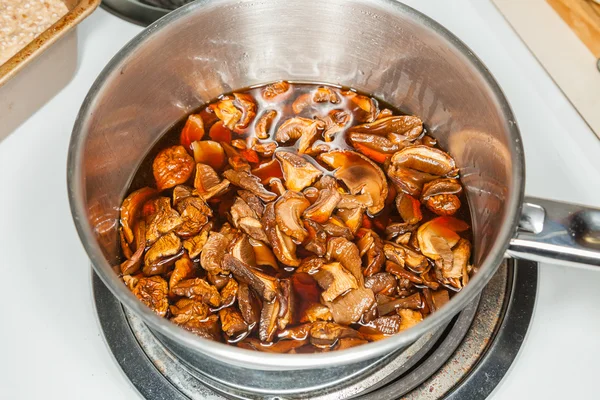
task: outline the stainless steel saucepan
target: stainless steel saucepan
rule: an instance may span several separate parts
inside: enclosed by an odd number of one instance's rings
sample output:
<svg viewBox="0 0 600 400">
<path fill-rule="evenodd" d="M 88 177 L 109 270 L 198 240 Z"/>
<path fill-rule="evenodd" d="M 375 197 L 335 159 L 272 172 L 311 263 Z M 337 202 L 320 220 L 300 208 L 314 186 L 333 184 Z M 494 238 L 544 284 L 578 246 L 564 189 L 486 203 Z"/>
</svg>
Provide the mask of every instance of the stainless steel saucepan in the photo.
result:
<svg viewBox="0 0 600 400">
<path fill-rule="evenodd" d="M 433 20 L 398 2 L 389 0 L 273 0 L 267 1 L 199 0 L 168 15 L 139 34 L 114 57 L 95 82 L 79 112 L 70 143 L 68 165 L 68 190 L 74 221 L 97 274 L 124 305 L 138 315 L 167 343 L 199 359 L 207 355 L 225 364 L 263 370 L 293 370 L 349 364 L 386 354 L 408 345 L 451 318 L 482 290 L 506 255 L 543 261 L 600 266 L 600 211 L 538 199 L 524 199 L 525 166 L 520 134 L 507 100 L 487 69 L 461 41 Z M 202 339 L 155 315 L 132 295 L 111 267 L 119 262 L 118 221 L 120 203 L 141 160 L 163 133 L 183 116 L 224 92 L 281 79 L 347 85 L 376 96 L 424 120 L 433 136 L 456 159 L 471 209 L 474 235 L 473 263 L 480 269 L 467 286 L 440 310 L 415 327 L 387 339 L 346 350 L 321 354 L 269 354 L 254 352 Z"/>
</svg>

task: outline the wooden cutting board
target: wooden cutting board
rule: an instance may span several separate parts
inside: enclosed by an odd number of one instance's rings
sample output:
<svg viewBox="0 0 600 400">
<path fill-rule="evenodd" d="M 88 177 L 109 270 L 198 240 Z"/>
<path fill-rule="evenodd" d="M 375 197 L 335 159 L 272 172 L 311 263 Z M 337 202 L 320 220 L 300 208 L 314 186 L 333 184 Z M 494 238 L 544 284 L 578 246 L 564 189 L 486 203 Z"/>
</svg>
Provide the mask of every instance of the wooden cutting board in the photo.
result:
<svg viewBox="0 0 600 400">
<path fill-rule="evenodd" d="M 514 29 L 593 131 L 600 139 L 600 72 L 598 68 L 598 60 L 600 56 L 600 6 L 591 0 L 492 0 L 497 7 Z"/>
<path fill-rule="evenodd" d="M 546 0 L 583 42 L 587 46 L 597 59 L 600 59 L 600 3 L 590 0 Z"/>
</svg>

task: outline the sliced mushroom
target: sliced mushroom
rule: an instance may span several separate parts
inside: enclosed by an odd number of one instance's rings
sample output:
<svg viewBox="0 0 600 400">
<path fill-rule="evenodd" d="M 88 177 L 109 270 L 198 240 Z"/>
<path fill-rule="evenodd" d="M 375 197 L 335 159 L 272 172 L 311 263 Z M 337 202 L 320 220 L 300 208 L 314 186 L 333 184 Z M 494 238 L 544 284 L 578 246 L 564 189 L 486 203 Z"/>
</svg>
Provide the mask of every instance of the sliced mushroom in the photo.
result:
<svg viewBox="0 0 600 400">
<path fill-rule="evenodd" d="M 143 205 L 157 194 L 156 190 L 149 187 L 144 187 L 133 192 L 125 198 L 120 209 L 120 221 L 125 238 L 128 244 L 133 243 L 134 237 L 132 229 L 133 223 L 138 216 Z"/>
<path fill-rule="evenodd" d="M 343 238 L 349 240 L 353 240 L 354 236 L 351 231 L 346 225 L 338 216 L 334 215 L 325 223 L 321 225 L 327 234 L 332 237 L 338 237 Z"/>
<path fill-rule="evenodd" d="M 300 261 L 296 256 L 296 245 L 291 238 L 281 231 L 276 223 L 275 206 L 273 203 L 269 203 L 265 208 L 265 212 L 263 216 L 262 223 L 265 228 L 266 233 L 275 255 L 279 261 L 288 266 L 296 266 L 300 265 Z"/>
<path fill-rule="evenodd" d="M 321 154 L 318 158 L 331 167 L 335 169 L 334 176 L 344 182 L 352 195 L 361 194 L 369 194 L 374 204 L 367 209 L 373 215 L 381 211 L 385 204 L 385 200 L 388 194 L 388 187 L 386 178 L 380 168 L 370 160 L 362 155 L 351 151 L 332 151 L 332 152 Z"/>
<path fill-rule="evenodd" d="M 212 218 L 212 210 L 201 197 L 191 196 L 179 201 L 176 207 L 180 214 L 183 222 L 175 231 L 180 237 L 188 238 L 197 235 L 206 224 L 211 216 Z"/>
<path fill-rule="evenodd" d="M 184 298 L 177 301 L 176 304 L 169 307 L 171 314 L 175 317 L 170 320 L 179 325 L 186 323 L 191 319 L 203 320 L 209 315 L 209 307 L 205 304 L 199 301 L 192 299 Z"/>
<path fill-rule="evenodd" d="M 461 238 L 456 232 L 460 232 L 468 229 L 470 227 L 464 222 L 452 217 L 438 217 L 420 226 L 417 232 L 418 243 L 422 253 L 433 260 L 443 259 L 445 264 L 443 268 L 451 268 L 452 262 L 452 255 L 451 248 L 455 246 Z"/>
<path fill-rule="evenodd" d="M 286 94 L 290 89 L 290 84 L 285 81 L 279 81 L 268 85 L 264 88 L 262 92 L 262 96 L 265 100 L 269 100 L 269 101 L 273 100 L 279 96 Z"/>
<path fill-rule="evenodd" d="M 293 289 L 292 284 L 290 279 L 282 279 L 279 283 L 280 290 L 280 294 L 278 298 L 280 305 L 279 313 L 278 314 L 277 326 L 279 330 L 284 330 L 288 324 L 292 324 L 294 316 L 295 298 Z"/>
<path fill-rule="evenodd" d="M 432 297 L 432 303 L 434 307 L 434 311 L 438 310 L 447 303 L 448 303 L 450 299 L 448 290 L 444 289 L 440 289 L 431 293 Z"/>
<path fill-rule="evenodd" d="M 230 96 L 225 96 L 215 104 L 209 106 L 228 129 L 234 130 L 239 121 L 242 120 L 243 112 L 235 106 L 235 99 Z"/>
<path fill-rule="evenodd" d="M 172 231 L 183 224 L 183 220 L 177 211 L 172 209 L 170 203 L 170 199 L 166 197 L 160 197 L 150 201 L 154 210 L 153 213 L 146 217 L 145 229 L 146 245 L 151 245 L 163 235 Z"/>
<path fill-rule="evenodd" d="M 328 102 L 333 104 L 337 104 L 341 101 L 339 97 L 335 91 L 328 87 L 319 87 L 313 92 L 313 96 L 312 100 L 316 103 Z"/>
<path fill-rule="evenodd" d="M 260 198 L 266 201 L 272 201 L 277 197 L 275 193 L 269 192 L 262 184 L 259 178 L 246 170 L 231 170 L 224 171 L 223 175 L 232 183 L 240 188 L 248 190 Z"/>
<path fill-rule="evenodd" d="M 142 243 L 138 248 L 135 253 L 132 254 L 127 260 L 120 264 L 120 270 L 122 275 L 128 275 L 136 273 L 140 268 L 143 257 L 145 247 Z"/>
<path fill-rule="evenodd" d="M 322 175 L 322 171 L 318 169 L 304 158 L 303 157 L 293 153 L 285 151 L 280 151 L 274 154 L 281 164 L 286 187 L 290 190 L 300 192 L 305 188 L 311 185 L 316 179 Z"/>
<path fill-rule="evenodd" d="M 227 179 L 223 179 L 223 180 L 213 187 L 207 191 L 201 194 L 199 194 L 200 197 L 206 201 L 207 201 L 212 198 L 215 197 L 221 196 L 223 194 L 229 189 L 230 183 Z"/>
<path fill-rule="evenodd" d="M 335 109 L 330 111 L 326 117 L 320 119 L 324 124 L 323 138 L 328 142 L 332 142 L 336 134 L 344 129 L 346 125 L 350 122 L 350 115 L 346 112 L 342 110 L 337 110 Z"/>
<path fill-rule="evenodd" d="M 324 127 L 324 123 L 318 120 L 299 117 L 287 119 L 278 129 L 275 136 L 275 140 L 280 143 L 286 143 L 295 140 L 300 139 L 298 143 L 298 153 L 305 153 L 316 139 L 321 131 Z"/>
<path fill-rule="evenodd" d="M 158 239 L 148 250 L 145 255 L 143 271 L 145 275 L 157 275 L 165 273 L 167 269 L 182 253 L 182 241 L 172 232 Z"/>
<path fill-rule="evenodd" d="M 314 204 L 313 204 L 303 212 L 303 217 L 319 223 L 324 223 L 328 220 L 335 209 L 338 203 L 341 199 L 341 195 L 336 189 L 324 189 L 319 192 L 319 196 Z"/>
<path fill-rule="evenodd" d="M 400 279 L 406 279 L 413 283 L 420 285 L 424 285 L 424 280 L 419 276 L 412 272 L 407 270 L 401 265 L 391 261 L 387 261 L 385 265 L 386 266 L 385 271 L 397 276 Z"/>
<path fill-rule="evenodd" d="M 194 189 L 190 187 L 183 185 L 177 185 L 173 190 L 173 206 L 177 206 L 178 203 L 182 200 L 193 195 L 194 195 Z"/>
<path fill-rule="evenodd" d="M 279 300 L 275 297 L 272 301 L 263 303 L 263 307 L 261 311 L 259 326 L 259 337 L 262 342 L 272 342 L 274 338 L 275 334 L 277 330 L 277 322 L 280 306 Z"/>
<path fill-rule="evenodd" d="M 286 191 L 287 190 L 279 178 L 275 178 L 270 181 L 270 190 L 277 194 L 277 196 L 282 196 Z"/>
<path fill-rule="evenodd" d="M 173 271 L 169 280 L 169 286 L 171 289 L 175 286 L 181 281 L 187 279 L 192 278 L 194 273 L 194 267 L 193 263 L 189 257 L 184 254 L 180 259 L 175 262 L 175 267 Z M 171 290 L 169 295 L 173 295 L 172 290 Z"/>
<path fill-rule="evenodd" d="M 368 311 L 375 302 L 374 295 L 372 291 L 363 287 L 359 287 L 358 289 L 351 290 L 342 296 L 340 296 L 330 303 L 325 304 L 330 308 L 334 321 L 339 324 L 348 325 L 358 322 L 364 313 Z"/>
<path fill-rule="evenodd" d="M 178 284 L 171 288 L 172 293 L 176 295 L 198 300 L 213 307 L 219 307 L 221 304 L 221 296 L 215 287 L 204 280 L 200 278 L 194 278 L 181 281 Z"/>
<path fill-rule="evenodd" d="M 260 266 L 268 266 L 276 270 L 280 269 L 277 263 L 277 260 L 274 255 L 269 246 L 267 246 L 263 241 L 257 240 L 251 238 L 249 241 L 253 248 L 255 254 L 256 264 Z"/>
<path fill-rule="evenodd" d="M 442 216 L 449 216 L 453 215 L 458 211 L 461 206 L 460 199 L 456 195 L 450 194 L 439 194 L 441 195 L 430 196 L 425 202 L 426 207 L 431 211 L 436 214 Z"/>
<path fill-rule="evenodd" d="M 417 224 L 422 220 L 421 205 L 419 201 L 410 195 L 405 193 L 399 193 L 396 198 L 396 207 L 400 215 L 406 224 Z"/>
<path fill-rule="evenodd" d="M 430 182 L 424 185 L 421 197 L 421 201 L 425 201 L 434 196 L 441 195 L 460 195 L 462 192 L 462 186 L 457 179 L 447 178 L 441 178 Z"/>
<path fill-rule="evenodd" d="M 408 147 L 401 150 L 392 157 L 391 162 L 396 166 L 415 170 L 432 175 L 443 176 L 456 173 L 456 166 L 453 158 L 441 150 L 422 145 Z"/>
<path fill-rule="evenodd" d="M 249 266 L 236 258 L 228 254 L 225 254 L 223 260 L 223 267 L 227 270 L 232 272 L 239 281 L 247 284 L 255 290 L 261 297 L 267 301 L 272 301 L 276 296 L 278 292 L 278 284 L 277 279 L 253 269 Z"/>
<path fill-rule="evenodd" d="M 321 294 L 321 297 L 324 302 L 330 302 L 334 300 L 339 296 L 342 295 L 350 290 L 359 288 L 356 278 L 338 262 L 333 262 L 335 263 L 324 264 L 313 275 L 320 287 L 324 290 Z"/>
<path fill-rule="evenodd" d="M 201 264 L 202 268 L 209 272 L 217 274 L 223 272 L 222 266 L 223 258 L 229 246 L 230 240 L 222 234 L 218 232 L 211 232 L 207 241 L 203 248 L 201 256 Z"/>
<path fill-rule="evenodd" d="M 407 309 L 401 309 L 397 311 L 401 318 L 401 321 L 399 330 L 402 331 L 410 328 L 416 325 L 421 322 L 423 318 L 422 314 L 418 311 L 411 310 Z"/>
<path fill-rule="evenodd" d="M 311 220 L 303 220 L 304 226 L 308 234 L 306 242 L 304 244 L 304 248 L 320 257 L 324 256 L 327 250 L 327 235 L 322 226 L 316 222 Z"/>
<path fill-rule="evenodd" d="M 248 127 L 253 120 L 256 115 L 256 111 L 257 107 L 255 101 L 251 95 L 244 93 L 234 93 L 235 101 L 236 106 L 242 110 L 242 115 L 239 120 L 239 123 L 235 124 L 235 127 L 230 129 L 234 129 L 238 132 L 242 131 Z"/>
<path fill-rule="evenodd" d="M 301 316 L 300 321 L 301 323 L 321 321 L 332 321 L 333 317 L 329 308 L 319 303 L 313 303 L 306 308 L 303 315 Z"/>
<path fill-rule="evenodd" d="M 133 294 L 158 315 L 164 317 L 168 311 L 169 305 L 167 296 L 168 292 L 168 284 L 161 276 L 152 276 L 150 277 L 143 277 L 138 280 L 133 290 Z"/>
<path fill-rule="evenodd" d="M 270 138 L 270 131 L 274 121 L 278 114 L 276 110 L 266 110 L 259 118 L 255 125 L 255 134 L 257 138 L 264 140 Z"/>
<path fill-rule="evenodd" d="M 158 153 L 153 162 L 153 174 L 159 191 L 171 188 L 184 183 L 189 180 L 193 173 L 195 165 L 194 159 L 189 155 L 184 147 L 179 145 L 166 148 Z"/>
<path fill-rule="evenodd" d="M 345 91 L 341 94 L 349 100 L 350 109 L 352 112 L 356 121 L 361 122 L 373 122 L 378 114 L 378 110 L 377 106 L 375 102 L 372 98 L 362 95 L 357 94 L 356 92 L 350 91 Z"/>
<path fill-rule="evenodd" d="M 453 262 L 451 268 L 446 268 L 445 263 L 442 271 L 444 278 L 462 278 L 463 275 L 471 256 L 471 245 L 469 241 L 461 238 L 454 248 L 452 249 L 453 257 Z"/>
<path fill-rule="evenodd" d="M 245 190 L 239 190 L 237 193 L 240 198 L 242 198 L 254 212 L 258 218 L 261 218 L 264 212 L 264 205 L 260 198 L 249 191 Z"/>
<path fill-rule="evenodd" d="M 257 215 L 254 211 L 241 197 L 236 197 L 232 206 L 229 212 L 231 217 L 231 222 L 236 228 L 240 228 L 239 225 L 240 220 L 245 217 L 256 219 L 259 217 Z"/>
<path fill-rule="evenodd" d="M 361 208 L 343 208 L 338 210 L 335 215 L 341 219 L 350 230 L 352 234 L 356 234 L 362 225 L 365 208 L 359 207 Z"/>
<path fill-rule="evenodd" d="M 257 219 L 250 217 L 244 217 L 239 220 L 238 224 L 239 228 L 255 240 L 267 242 L 268 241 L 268 237 L 265 232 L 262 223 Z"/>
<path fill-rule="evenodd" d="M 377 234 L 373 230 L 368 230 L 362 238 L 357 243 L 360 254 L 364 254 L 365 264 L 363 271 L 363 275 L 367 277 L 380 272 L 384 264 L 386 258 L 384 252 L 384 246 L 383 242 Z"/>
<path fill-rule="evenodd" d="M 386 304 L 381 304 L 377 307 L 379 315 L 383 316 L 391 313 L 401 309 L 405 309 L 420 310 L 423 306 L 421 297 L 419 293 L 416 293 L 408 297 L 396 299 L 390 301 L 385 303 Z"/>
<path fill-rule="evenodd" d="M 207 164 L 197 163 L 196 166 L 196 170 L 194 182 L 194 186 L 198 193 L 202 194 L 208 192 L 212 188 L 220 183 L 220 180 L 217 174 L 213 168 Z"/>
<path fill-rule="evenodd" d="M 310 202 L 300 193 L 288 191 L 275 203 L 275 213 L 277 225 L 282 232 L 295 239 L 300 243 L 306 239 L 308 232 L 305 230 L 300 217 L 305 210 L 310 206 Z"/>
<path fill-rule="evenodd" d="M 414 250 L 406 246 L 396 243 L 387 242 L 384 246 L 384 252 L 387 259 L 400 265 L 405 266 L 416 273 L 423 273 L 427 267 L 428 268 L 429 264 L 425 256 Z"/>
<path fill-rule="evenodd" d="M 396 334 L 400 331 L 401 321 L 401 317 L 398 315 L 393 315 L 389 316 L 382 316 L 372 321 L 372 327 L 383 334 L 387 336 Z"/>
<path fill-rule="evenodd" d="M 455 214 L 462 205 L 458 196 L 462 191 L 462 187 L 457 179 L 444 178 L 446 179 L 438 179 L 424 185 L 421 197 L 421 201 L 424 202 L 428 209 L 438 215 L 446 216 Z"/>
<path fill-rule="evenodd" d="M 359 287 L 362 287 L 364 283 L 364 278 L 362 272 L 362 263 L 357 246 L 355 244 L 344 238 L 337 237 L 335 238 L 331 238 L 328 242 L 327 258 L 340 262 L 344 268 L 351 272 L 357 280 Z"/>
<path fill-rule="evenodd" d="M 390 179 L 400 192 L 404 192 L 412 196 L 419 196 L 424 185 L 429 182 L 439 178 L 438 176 L 412 169 L 401 167 L 393 164 L 388 167 L 387 174 Z"/>
<path fill-rule="evenodd" d="M 397 237 L 404 235 L 408 233 L 409 235 L 417 229 L 419 225 L 413 224 L 409 224 L 405 222 L 401 223 L 393 223 L 386 226 L 385 231 L 386 239 L 391 240 Z"/>
<path fill-rule="evenodd" d="M 257 267 L 256 258 L 253 246 L 250 243 L 248 236 L 245 234 L 240 234 L 232 242 L 229 247 L 229 253 L 236 258 L 251 267 Z"/>
<path fill-rule="evenodd" d="M 403 115 L 405 116 L 391 116 L 378 119 L 373 122 L 360 125 L 350 128 L 349 132 L 354 133 L 368 134 L 382 136 L 390 134 L 402 135 L 407 140 L 411 141 L 417 139 L 421 134 L 423 130 L 423 125 L 421 119 L 415 116 Z"/>
<path fill-rule="evenodd" d="M 380 272 L 372 275 L 365 279 L 365 287 L 372 290 L 376 295 L 379 294 L 389 296 L 393 295 L 397 287 L 397 281 L 395 277 L 391 274 L 387 272 Z"/>
<path fill-rule="evenodd" d="M 260 301 L 253 292 L 248 285 L 244 283 L 240 283 L 238 287 L 237 296 L 238 305 L 244 319 L 251 329 L 257 325 L 260 319 L 261 308 L 262 308 Z"/>
<path fill-rule="evenodd" d="M 391 158 L 393 154 L 399 150 L 400 146 L 392 142 L 387 138 L 373 134 L 360 133 L 356 132 L 350 132 L 348 135 L 348 139 L 353 146 L 357 150 L 374 161 L 381 163 L 385 163 L 387 159 Z"/>
<path fill-rule="evenodd" d="M 221 323 L 221 328 L 226 335 L 230 338 L 235 338 L 241 334 L 246 333 L 248 329 L 248 327 L 241 314 L 238 310 L 234 308 L 229 307 L 221 309 L 218 313 Z"/>
<path fill-rule="evenodd" d="M 342 209 L 346 209 L 367 208 L 371 207 L 374 203 L 370 195 L 365 193 L 365 194 L 354 195 L 348 194 L 343 194 L 338 204 L 337 203 L 337 208 Z"/>
<path fill-rule="evenodd" d="M 317 322 L 313 323 L 309 331 L 309 337 L 312 345 L 321 348 L 329 348 L 334 346 L 340 338 L 359 338 L 359 333 L 355 330 L 335 323 L 320 321 Z"/>
<path fill-rule="evenodd" d="M 208 239 L 209 233 L 213 226 L 212 222 L 208 222 L 202 229 L 198 235 L 194 236 L 183 241 L 183 246 L 188 253 L 190 258 L 194 259 L 200 255 Z"/>
<path fill-rule="evenodd" d="M 219 274 L 215 274 L 211 272 L 207 272 L 206 275 L 206 280 L 220 291 L 225 288 L 229 282 L 229 281 L 233 279 L 228 276 L 223 275 Z"/>
<path fill-rule="evenodd" d="M 194 141 L 191 145 L 194 157 L 195 163 L 203 163 L 208 165 L 217 170 L 220 170 L 226 164 L 226 158 L 224 150 L 220 143 L 213 141 Z"/>
<path fill-rule="evenodd" d="M 215 341 L 221 341 L 220 321 L 217 315 L 209 315 L 206 319 L 200 320 L 196 318 L 192 318 L 188 320 L 184 323 L 179 323 L 178 325 L 187 330 L 203 338 Z M 171 321 L 177 323 L 176 319 Z"/>
</svg>

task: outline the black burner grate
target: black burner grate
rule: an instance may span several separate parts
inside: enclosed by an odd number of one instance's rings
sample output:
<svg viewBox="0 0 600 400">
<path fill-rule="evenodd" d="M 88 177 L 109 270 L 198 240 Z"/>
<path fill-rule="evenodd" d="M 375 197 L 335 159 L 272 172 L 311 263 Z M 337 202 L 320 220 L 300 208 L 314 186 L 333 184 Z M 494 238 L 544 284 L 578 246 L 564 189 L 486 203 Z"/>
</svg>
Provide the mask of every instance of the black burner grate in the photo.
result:
<svg viewBox="0 0 600 400">
<path fill-rule="evenodd" d="M 276 374 L 261 374 L 259 379 L 236 381 L 235 377 L 245 375 L 247 371 L 236 371 L 236 367 L 225 367 L 209 359 L 203 360 L 202 370 L 180 358 L 181 352 L 169 350 L 136 316 L 126 311 L 94 273 L 93 288 L 99 319 L 107 342 L 117 361 L 136 389 L 148 400 L 169 399 L 244 399 L 290 399 L 294 398 L 329 399 L 355 398 L 379 400 L 394 399 L 485 399 L 494 389 L 508 370 L 519 350 L 526 334 L 533 311 L 537 286 L 537 263 L 510 260 L 502 266 L 480 296 L 446 326 L 421 338 L 410 347 L 381 359 L 368 361 L 352 366 L 336 368 L 336 375 L 328 375 L 308 370 L 293 386 L 286 382 L 285 393 L 281 388 L 281 377 Z"/>
</svg>

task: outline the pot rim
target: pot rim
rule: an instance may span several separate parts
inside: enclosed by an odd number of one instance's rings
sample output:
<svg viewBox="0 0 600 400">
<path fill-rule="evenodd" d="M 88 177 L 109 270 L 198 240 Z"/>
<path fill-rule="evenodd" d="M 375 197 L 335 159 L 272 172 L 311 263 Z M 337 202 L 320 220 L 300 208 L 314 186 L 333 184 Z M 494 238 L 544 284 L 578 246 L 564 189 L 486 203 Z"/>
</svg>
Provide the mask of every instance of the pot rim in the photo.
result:
<svg viewBox="0 0 600 400">
<path fill-rule="evenodd" d="M 112 270 L 97 243 L 85 209 L 84 177 L 82 173 L 83 149 L 87 135 L 88 119 L 95 106 L 97 98 L 101 95 L 105 82 L 114 71 L 119 69 L 130 53 L 141 47 L 164 27 L 200 8 L 225 7 L 240 1 L 232 0 L 198 0 L 172 12 L 146 28 L 123 47 L 104 68 L 88 92 L 77 116 L 68 150 L 67 171 L 68 194 L 72 216 L 79 236 L 97 274 L 122 304 L 142 318 L 156 332 L 189 348 L 226 363 L 257 369 L 302 369 L 318 367 L 322 368 L 358 362 L 393 352 L 412 343 L 419 337 L 447 321 L 465 307 L 468 302 L 478 295 L 497 270 L 516 231 L 524 194 L 525 174 L 525 164 L 521 136 L 510 106 L 500 87 L 487 68 L 469 47 L 443 26 L 429 17 L 406 5 L 394 0 L 355 0 L 362 4 L 375 3 L 385 12 L 408 15 L 414 20 L 439 34 L 464 55 L 492 91 L 506 120 L 506 128 L 510 135 L 510 150 L 513 162 L 511 182 L 514 189 L 507 201 L 507 214 L 506 221 L 501 228 L 494 244 L 477 273 L 463 290 L 457 294 L 440 310 L 434 313 L 412 328 L 380 341 L 370 343 L 348 349 L 325 353 L 303 354 L 277 354 L 252 351 L 208 340 L 195 335 L 158 316 L 134 296 Z"/>
</svg>

